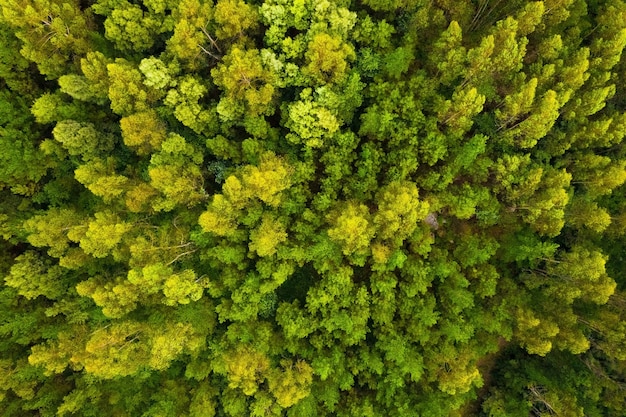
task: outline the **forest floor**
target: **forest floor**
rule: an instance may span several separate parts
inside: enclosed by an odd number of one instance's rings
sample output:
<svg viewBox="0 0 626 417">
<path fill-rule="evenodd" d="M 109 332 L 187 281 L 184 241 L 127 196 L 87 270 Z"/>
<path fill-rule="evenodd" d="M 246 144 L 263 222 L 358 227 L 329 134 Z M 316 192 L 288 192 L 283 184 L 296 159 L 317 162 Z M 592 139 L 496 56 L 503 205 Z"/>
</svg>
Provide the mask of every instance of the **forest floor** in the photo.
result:
<svg viewBox="0 0 626 417">
<path fill-rule="evenodd" d="M 501 337 L 498 342 L 498 349 L 494 352 L 487 355 L 477 361 L 477 367 L 483 379 L 483 384 L 477 393 L 477 398 L 469 402 L 459 410 L 457 415 L 460 417 L 471 417 L 479 415 L 482 402 L 485 397 L 486 399 L 492 381 L 494 369 L 500 358 L 503 353 L 509 345 L 509 341 Z"/>
</svg>

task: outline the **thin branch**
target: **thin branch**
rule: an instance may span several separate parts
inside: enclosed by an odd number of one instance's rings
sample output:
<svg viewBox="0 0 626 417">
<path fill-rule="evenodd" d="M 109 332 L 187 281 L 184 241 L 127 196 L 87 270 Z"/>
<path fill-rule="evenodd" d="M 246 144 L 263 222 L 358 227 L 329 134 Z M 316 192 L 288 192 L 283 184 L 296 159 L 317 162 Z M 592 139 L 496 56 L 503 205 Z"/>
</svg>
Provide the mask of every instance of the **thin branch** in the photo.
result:
<svg viewBox="0 0 626 417">
<path fill-rule="evenodd" d="M 219 47 L 217 43 L 211 36 L 206 29 L 207 28 L 202 27 L 201 30 L 204 34 L 209 40 L 212 46 L 220 53 L 222 53 L 222 51 Z"/>
<path fill-rule="evenodd" d="M 171 261 L 166 264 L 166 266 L 168 266 L 172 264 L 178 260 L 182 257 L 187 255 L 195 253 L 198 250 L 196 249 L 182 253 L 178 255 Z"/>
</svg>

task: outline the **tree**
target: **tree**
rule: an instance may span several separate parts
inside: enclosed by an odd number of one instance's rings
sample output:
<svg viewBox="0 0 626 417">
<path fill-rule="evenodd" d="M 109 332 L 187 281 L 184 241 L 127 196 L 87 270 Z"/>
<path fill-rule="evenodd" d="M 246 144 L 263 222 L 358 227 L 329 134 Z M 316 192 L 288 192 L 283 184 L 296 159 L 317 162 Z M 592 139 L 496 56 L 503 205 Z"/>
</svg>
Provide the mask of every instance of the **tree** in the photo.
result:
<svg viewBox="0 0 626 417">
<path fill-rule="evenodd" d="M 559 104 L 556 92 L 550 90 L 545 93 L 533 112 L 525 119 L 508 128 L 504 133 L 504 137 L 523 148 L 530 148 L 536 145 L 537 141 L 545 136 L 556 121 L 559 115 Z"/>
<path fill-rule="evenodd" d="M 341 40 L 325 33 L 321 33 L 314 36 L 308 45 L 306 56 L 308 64 L 303 70 L 316 81 L 323 84 L 336 82 L 342 78 L 348 67 L 348 61 L 353 60 L 355 56 L 354 50 L 350 45 L 342 43 Z"/>
<path fill-rule="evenodd" d="M 169 90 L 165 99 L 164 104 L 173 109 L 175 117 L 182 123 L 192 129 L 197 133 L 203 133 L 209 135 L 217 131 L 217 114 L 214 108 L 206 109 L 198 103 L 205 95 L 207 91 L 206 85 L 196 77 L 186 76 L 176 82 L 177 88 Z"/>
<path fill-rule="evenodd" d="M 29 299 L 35 299 L 36 297 L 43 296 L 50 299 L 59 299 L 66 289 L 66 282 L 64 271 L 60 266 L 54 264 L 48 259 L 42 257 L 33 251 L 28 251 L 16 258 L 14 263 L 10 270 L 10 274 L 5 277 L 5 281 L 6 285 L 15 288 L 19 294 Z"/>
<path fill-rule="evenodd" d="M 581 229 L 586 228 L 598 233 L 602 233 L 611 223 L 611 216 L 607 211 L 597 205 L 597 203 L 583 199 L 577 199 L 572 201 L 570 208 L 566 214 L 567 218 L 567 223 Z"/>
<path fill-rule="evenodd" d="M 612 190 L 623 184 L 626 180 L 626 161 L 622 160 L 612 160 L 608 157 L 591 153 L 585 153 L 571 156 L 571 168 L 573 176 L 573 183 L 582 185 L 586 190 L 590 197 L 594 198 L 603 195 L 610 194 Z M 576 159 L 576 165 L 572 164 Z"/>
<path fill-rule="evenodd" d="M 220 40 L 239 37 L 243 36 L 246 31 L 253 31 L 258 25 L 259 16 L 255 7 L 248 4 L 241 0 L 218 0 L 215 6 L 214 13 L 214 17 L 216 25 L 215 36 Z"/>
<path fill-rule="evenodd" d="M 21 52 L 29 61 L 36 63 L 41 74 L 54 79 L 67 72 L 72 72 L 76 66 L 73 57 L 83 55 L 94 48 L 89 37 L 95 25 L 91 13 L 81 10 L 78 2 L 74 0 L 34 0 L 26 3 L 22 3 L 15 1 L 8 1 L 2 4 L 2 21 L 14 28 L 16 36 L 24 43 Z M 42 44 L 50 47 L 41 48 Z"/>
<path fill-rule="evenodd" d="M 114 166 L 116 162 L 110 159 L 104 161 L 100 159 L 95 159 L 79 166 L 74 172 L 76 180 L 87 187 L 94 195 L 102 197 L 105 202 L 109 202 L 119 197 L 125 192 L 129 181 L 127 177 L 120 175 L 116 175 Z"/>
<path fill-rule="evenodd" d="M 61 143 L 70 155 L 80 156 L 85 160 L 90 160 L 102 152 L 110 151 L 113 147 L 113 141 L 111 137 L 107 135 L 99 133 L 93 124 L 89 123 L 84 123 L 72 120 L 65 120 L 57 123 L 53 131 L 54 139 Z"/>
<path fill-rule="evenodd" d="M 477 114 L 482 110 L 485 99 L 484 95 L 479 94 L 477 88 L 464 89 L 466 90 L 455 91 L 451 100 L 447 100 L 443 103 L 442 107 L 438 112 L 438 118 L 443 125 L 449 126 L 452 133 L 459 136 L 470 129 L 472 125 L 472 117 Z"/>
<path fill-rule="evenodd" d="M 202 2 L 198 0 L 183 0 L 178 3 L 178 7 L 172 10 L 172 15 L 175 21 L 173 34 L 167 41 L 167 51 L 176 58 L 184 63 L 191 69 L 196 69 L 200 66 L 202 61 L 201 57 L 207 56 L 214 60 L 219 59 L 222 51 L 214 39 L 208 32 L 206 28 L 213 17 L 213 2 Z"/>
<path fill-rule="evenodd" d="M 371 217 L 368 208 L 364 205 L 353 202 L 349 202 L 338 207 L 333 213 L 329 215 L 328 220 L 332 226 L 328 231 L 328 236 L 335 241 L 341 246 L 344 255 L 359 254 L 367 253 L 371 239 L 374 237 L 375 231 Z"/>
<path fill-rule="evenodd" d="M 317 101 L 312 100 L 312 90 L 306 89 L 300 93 L 301 100 L 291 104 L 288 109 L 289 119 L 286 125 L 291 131 L 287 136 L 288 141 L 298 144 L 303 143 L 307 146 L 312 147 L 321 147 L 340 129 L 340 123 L 335 112 L 323 106 Z"/>
<path fill-rule="evenodd" d="M 116 253 L 115 249 L 122 239 L 124 235 L 132 229 L 132 224 L 123 221 L 115 214 L 109 211 L 95 213 L 95 219 L 89 222 L 83 236 L 80 240 L 80 246 L 86 253 L 98 258 L 105 257 L 112 253 L 116 257 L 120 256 Z"/>
<path fill-rule="evenodd" d="M 107 65 L 107 69 L 110 82 L 109 85 L 108 94 L 111 104 L 111 109 L 116 113 L 122 116 L 127 116 L 137 112 L 148 111 L 151 105 L 156 101 L 157 95 L 154 91 L 147 87 L 143 84 L 142 75 L 133 65 L 124 59 L 118 58 L 115 62 Z"/>
<path fill-rule="evenodd" d="M 285 231 L 285 227 L 278 221 L 268 216 L 264 216 L 261 223 L 258 228 L 252 231 L 250 235 L 250 242 L 249 246 L 251 251 L 255 251 L 260 256 L 270 256 L 275 254 L 277 245 L 287 240 L 287 234 Z"/>
<path fill-rule="evenodd" d="M 148 154 L 159 150 L 161 143 L 166 139 L 166 128 L 153 110 L 144 112 L 136 113 L 121 119 L 120 122 L 123 140 L 126 145 L 137 149 L 138 154 Z"/>
<path fill-rule="evenodd" d="M 152 156 L 150 166 L 148 170 L 152 186 L 163 194 L 163 197 L 153 201 L 152 206 L 157 211 L 169 211 L 179 204 L 190 206 L 194 205 L 206 198 L 205 192 L 202 187 L 203 179 L 199 165 L 202 161 L 202 154 L 191 144 L 186 142 L 182 136 L 175 134 L 169 134 L 167 138 L 161 145 L 161 151 Z"/>
<path fill-rule="evenodd" d="M 235 45 L 223 58 L 217 68 L 210 71 L 216 85 L 223 89 L 225 94 L 221 101 L 223 108 L 241 106 L 248 112 L 254 115 L 274 113 L 272 103 L 275 97 L 275 83 L 276 73 L 265 65 L 258 50 L 243 50 Z"/>
<path fill-rule="evenodd" d="M 70 243 L 79 241 L 81 233 L 85 230 L 86 219 L 75 210 L 67 209 L 51 209 L 46 212 L 32 217 L 25 221 L 23 226 L 28 235 L 28 242 L 35 247 L 49 247 L 47 251 L 50 256 L 59 258 L 67 254 L 70 249 Z"/>
<path fill-rule="evenodd" d="M 310 385 L 313 379 L 313 368 L 304 361 L 299 360 L 294 363 L 290 361 L 281 361 L 282 371 L 270 373 L 268 377 L 269 390 L 275 397 L 278 404 L 284 408 L 288 408 L 305 398 L 310 394 Z"/>
<path fill-rule="evenodd" d="M 95 13 L 106 16 L 104 24 L 106 38 L 114 43 L 117 48 L 122 51 L 143 51 L 149 49 L 153 46 L 156 37 L 161 33 L 171 30 L 173 23 L 171 17 L 164 12 L 171 7 L 165 2 L 157 2 L 145 1 L 144 5 L 148 10 L 144 11 L 139 5 L 124 1 L 100 1 L 93 8 Z"/>
<path fill-rule="evenodd" d="M 412 183 L 391 183 L 381 189 L 376 199 L 378 203 L 378 210 L 374 216 L 373 221 L 378 230 L 377 237 L 382 239 L 395 241 L 397 243 L 402 241 L 412 234 L 419 221 L 423 220 L 428 213 L 429 207 L 427 202 L 419 201 L 417 187 Z"/>
<path fill-rule="evenodd" d="M 38 142 L 35 138 L 40 134 L 38 128 L 34 125 L 33 120 L 29 113 L 27 104 L 24 98 L 12 96 L 7 89 L 0 92 L 0 147 L 1 151 L 0 156 L 0 189 L 9 188 L 18 194 L 31 195 L 34 189 L 34 184 L 38 182 L 54 164 L 54 160 L 38 147 Z"/>
<path fill-rule="evenodd" d="M 270 366 L 269 361 L 262 352 L 257 352 L 253 349 L 244 347 L 225 355 L 224 360 L 226 367 L 226 371 L 229 383 L 229 388 L 234 389 L 240 388 L 244 394 L 248 396 L 253 395 L 259 388 L 259 384 L 265 380 L 267 372 Z"/>
</svg>

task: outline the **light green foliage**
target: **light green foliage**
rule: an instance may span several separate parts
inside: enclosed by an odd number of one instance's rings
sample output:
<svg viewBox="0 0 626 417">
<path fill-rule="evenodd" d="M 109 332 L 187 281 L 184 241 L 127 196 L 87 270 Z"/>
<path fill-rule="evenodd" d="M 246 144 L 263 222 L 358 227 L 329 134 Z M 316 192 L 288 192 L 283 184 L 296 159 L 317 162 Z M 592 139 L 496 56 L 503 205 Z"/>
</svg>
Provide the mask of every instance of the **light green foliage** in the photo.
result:
<svg viewBox="0 0 626 417">
<path fill-rule="evenodd" d="M 321 33 L 314 36 L 308 45 L 306 54 L 305 54 L 308 64 L 304 69 L 305 73 L 314 78 L 314 80 L 322 84 L 337 82 L 343 77 L 348 68 L 348 61 L 354 60 L 355 56 L 353 48 L 348 44 L 343 43 L 340 39 L 325 33 Z"/>
<path fill-rule="evenodd" d="M 99 133 L 93 124 L 79 122 L 72 120 L 65 120 L 58 123 L 52 131 L 54 139 L 61 143 L 70 155 L 81 156 L 86 160 L 90 160 L 100 153 L 110 151 L 113 147 L 113 141 L 110 136 Z"/>
<path fill-rule="evenodd" d="M 78 100 L 85 101 L 96 101 L 100 104 L 104 101 L 102 98 L 102 91 L 94 91 L 94 88 L 86 77 L 78 75 L 71 74 L 61 76 L 58 80 L 61 91 L 69 95 Z"/>
<path fill-rule="evenodd" d="M 518 38 L 518 22 L 510 16 L 496 23 L 496 27 L 493 33 L 495 46 L 492 61 L 494 67 L 492 71 L 496 72 L 502 76 L 509 77 L 521 69 L 523 65 L 523 60 L 526 53 L 526 47 L 528 40 L 524 37 Z"/>
<path fill-rule="evenodd" d="M 597 205 L 597 203 L 581 199 L 578 199 L 573 201 L 568 212 L 569 215 L 568 220 L 569 223 L 578 228 L 587 228 L 601 234 L 611 223 L 611 216 L 607 211 Z"/>
<path fill-rule="evenodd" d="M 29 299 L 33 299 L 40 296 L 43 296 L 50 299 L 56 299 L 60 297 L 65 289 L 65 285 L 63 281 L 64 270 L 59 266 L 40 256 L 35 251 L 29 251 L 16 258 L 15 264 L 11 267 L 9 275 L 4 278 L 6 285 L 15 288 L 19 294 Z"/>
<path fill-rule="evenodd" d="M 392 11 L 397 9 L 401 9 L 409 5 L 406 0 L 366 0 L 363 2 L 374 10 L 379 11 Z"/>
<path fill-rule="evenodd" d="M 216 389 L 207 382 L 203 383 L 193 391 L 193 396 L 189 408 L 189 413 L 190 417 L 214 417 L 215 415 Z"/>
<path fill-rule="evenodd" d="M 468 349 L 458 353 L 454 359 L 448 362 L 448 370 L 444 369 L 439 375 L 438 382 L 439 388 L 446 393 L 452 395 L 463 393 L 469 391 L 474 386 L 482 386 L 482 382 L 480 373 L 476 366 L 472 364 L 472 351 Z"/>
<path fill-rule="evenodd" d="M 123 194 L 126 190 L 129 181 L 127 177 L 120 175 L 116 175 L 114 168 L 114 162 L 110 159 L 104 161 L 100 159 L 95 159 L 79 166 L 74 172 L 76 180 L 87 187 L 94 195 L 102 197 L 105 202 L 109 202 Z"/>
<path fill-rule="evenodd" d="M 428 58 L 436 68 L 440 76 L 441 83 L 449 84 L 462 74 L 464 65 L 466 58 L 466 50 L 462 45 L 462 30 L 457 21 L 452 21 L 446 31 L 443 32 L 433 47 L 432 55 Z"/>
<path fill-rule="evenodd" d="M 522 346 L 531 354 L 536 354 L 544 356 L 552 350 L 553 345 L 551 339 L 559 333 L 559 327 L 546 319 L 542 320 L 534 316 L 532 312 L 526 311 L 520 311 L 516 317 L 518 329 L 518 336 L 522 341 Z"/>
<path fill-rule="evenodd" d="M 48 247 L 48 255 L 59 258 L 68 252 L 70 240 L 77 243 L 81 232 L 85 229 L 85 218 L 78 213 L 69 209 L 51 209 L 45 213 L 31 217 L 24 224 L 24 229 L 28 234 L 28 242 L 35 247 Z"/>
<path fill-rule="evenodd" d="M 518 26 L 517 30 L 520 35 L 525 36 L 533 32 L 541 21 L 546 11 L 546 4 L 542 1 L 529 2 L 517 15 L 516 18 Z"/>
<path fill-rule="evenodd" d="M 164 101 L 166 105 L 174 109 L 174 114 L 180 122 L 194 130 L 195 132 L 209 134 L 215 131 L 217 122 L 215 111 L 202 107 L 198 102 L 205 94 L 207 90 L 206 86 L 198 79 L 194 77 L 186 76 L 177 83 L 177 88 L 169 90 Z"/>
<path fill-rule="evenodd" d="M 250 250 L 255 252 L 260 256 L 270 256 L 276 254 L 276 247 L 287 239 L 284 226 L 278 221 L 267 216 L 265 216 L 258 228 L 252 231 L 250 235 Z"/>
<path fill-rule="evenodd" d="M 497 172 L 496 177 L 499 183 L 497 190 L 503 190 L 505 197 L 505 201 L 511 204 L 508 208 L 509 211 L 515 213 L 519 211 L 521 217 L 540 233 L 555 236 L 564 225 L 564 209 L 569 200 L 565 187 L 569 185 L 572 176 L 564 170 L 558 170 L 548 167 L 544 172 L 544 168 L 530 165 L 529 154 L 524 157 L 506 157 L 498 161 L 495 167 Z"/>
<path fill-rule="evenodd" d="M 38 123 L 45 124 L 57 121 L 63 121 L 69 119 L 78 119 L 85 115 L 83 110 L 67 102 L 62 95 L 57 93 L 55 94 L 45 93 L 35 100 L 31 108 L 31 112 Z"/>
<path fill-rule="evenodd" d="M 120 124 L 124 143 L 130 147 L 136 148 L 139 154 L 147 154 L 154 150 L 159 150 L 162 142 L 166 139 L 166 132 L 165 127 L 159 119 L 154 111 L 149 111 L 136 113 L 121 119 Z"/>
<path fill-rule="evenodd" d="M 221 61 L 219 66 L 211 71 L 215 84 L 223 89 L 225 94 L 222 100 L 230 100 L 223 105 L 231 105 L 237 103 L 244 106 L 245 110 L 255 115 L 270 113 L 272 108 L 271 104 L 274 98 L 275 92 L 274 86 L 276 75 L 272 70 L 264 65 L 258 50 L 243 50 L 235 45 Z"/>
<path fill-rule="evenodd" d="M 599 304 L 606 303 L 615 290 L 616 283 L 606 275 L 605 269 L 606 257 L 599 252 L 576 246 L 571 251 L 564 254 L 561 260 L 555 263 L 551 263 L 546 266 L 547 274 L 563 280 L 567 281 L 567 297 L 577 296 Z"/>
<path fill-rule="evenodd" d="M 377 48 L 386 49 L 392 45 L 391 38 L 395 31 L 395 28 L 384 20 L 376 22 L 368 15 L 357 21 L 358 26 L 354 28 L 355 30 L 354 36 L 357 41 Z"/>
<path fill-rule="evenodd" d="M 140 71 L 144 74 L 145 78 L 144 84 L 155 89 L 160 90 L 171 86 L 175 86 L 177 81 L 172 77 L 180 71 L 180 69 L 175 61 L 171 63 L 169 67 L 160 59 L 153 57 L 143 59 L 139 65 Z"/>
<path fill-rule="evenodd" d="M 72 57 L 76 54 L 80 56 L 87 53 L 92 47 L 89 37 L 89 33 L 94 24 L 92 15 L 81 10 L 78 0 L 33 0 L 28 2 L 12 1 L 5 1 L 2 5 L 2 22 L 14 28 L 16 36 L 24 43 L 21 52 L 24 57 L 30 61 L 36 63 L 41 73 L 51 78 L 57 78 L 61 75 L 73 69 Z"/>
<path fill-rule="evenodd" d="M 107 69 L 107 64 L 111 62 L 105 55 L 100 52 L 88 52 L 85 57 L 81 59 L 81 69 L 85 77 L 90 83 L 88 91 L 92 99 L 97 100 L 97 104 L 103 104 L 108 98 L 107 92 L 109 83 Z"/>
<path fill-rule="evenodd" d="M 247 396 L 253 395 L 259 389 L 259 384 L 266 378 L 265 374 L 269 367 L 269 362 L 265 355 L 250 348 L 243 347 L 225 355 L 224 360 L 230 389 L 240 389 Z"/>
<path fill-rule="evenodd" d="M 589 153 L 574 155 L 574 159 L 571 163 L 571 169 L 573 173 L 573 182 L 584 186 L 588 194 L 594 197 L 609 194 L 616 188 L 622 185 L 626 180 L 626 160 L 621 160 L 613 161 L 610 157 Z"/>
<path fill-rule="evenodd" d="M 387 186 L 382 188 L 377 197 L 378 209 L 373 218 L 374 223 L 378 229 L 377 236 L 382 239 L 394 241 L 401 241 L 411 235 L 417 226 L 419 221 L 424 219 L 428 213 L 429 207 L 428 203 L 419 201 L 417 187 L 412 183 L 392 183 Z"/>
<path fill-rule="evenodd" d="M 491 60 L 495 47 L 495 40 L 493 35 L 488 35 L 490 36 L 483 37 L 479 45 L 467 51 L 467 58 L 468 64 L 465 71 L 464 78 L 464 83 L 475 82 L 480 79 L 484 74 L 493 70 L 494 68 L 491 64 Z"/>
<path fill-rule="evenodd" d="M 511 138 L 516 144 L 522 148 L 529 148 L 535 146 L 538 140 L 544 137 L 557 119 L 559 115 L 559 103 L 557 99 L 557 95 L 554 91 L 550 90 L 543 95 L 543 96 L 530 116 L 507 130 L 504 135 L 507 139 Z"/>
<path fill-rule="evenodd" d="M 369 211 L 365 205 L 353 202 L 349 202 L 344 205 L 340 205 L 328 219 L 332 226 L 328 231 L 328 236 L 335 241 L 339 243 L 345 255 L 349 255 L 354 253 L 367 251 L 371 240 L 374 236 L 375 232 L 374 226 Z"/>
<path fill-rule="evenodd" d="M 302 100 L 292 103 L 289 107 L 289 121 L 286 123 L 292 132 L 287 135 L 287 139 L 295 143 L 303 143 L 307 146 L 312 147 L 321 147 L 327 139 L 338 131 L 340 124 L 334 112 L 323 106 L 317 102 L 312 100 L 310 89 L 304 89 L 300 96 Z"/>
<path fill-rule="evenodd" d="M 187 255 L 194 253 L 196 249 L 192 242 L 188 240 L 189 228 L 177 225 L 178 220 L 176 217 L 172 223 L 166 222 L 160 229 L 143 229 L 142 233 L 132 239 L 128 244 L 131 258 L 128 264 L 134 268 L 161 263 L 172 264 Z"/>
<path fill-rule="evenodd" d="M 306 48 L 306 44 L 311 40 L 309 36 L 287 36 L 288 29 L 292 28 L 298 31 L 307 31 L 309 35 L 314 36 L 320 33 L 333 34 L 345 40 L 356 23 L 356 14 L 347 8 L 345 2 L 318 1 L 308 0 L 301 1 L 283 0 L 270 0 L 263 3 L 261 10 L 263 22 L 268 28 L 264 37 L 269 46 L 279 46 L 281 51 L 291 58 L 302 55 Z"/>
<path fill-rule="evenodd" d="M 116 214 L 106 211 L 95 213 L 95 219 L 90 221 L 87 226 L 84 236 L 80 240 L 80 246 L 86 253 L 98 258 L 108 256 L 116 247 L 120 242 L 125 234 L 132 229 L 132 224 L 122 221 Z"/>
<path fill-rule="evenodd" d="M 45 369 L 45 374 L 49 375 L 61 373 L 68 367 L 71 355 L 73 343 L 79 343 L 83 342 L 84 334 L 78 333 L 74 334 L 74 340 L 71 340 L 68 334 L 64 332 L 60 332 L 56 340 L 50 343 L 37 345 L 32 347 L 31 353 L 28 357 L 28 362 L 32 365 L 42 365 Z"/>
<path fill-rule="evenodd" d="M 626 2 L 622 0 L 435 0 L 0 0 L 0 408 L 2 417 L 42 416 L 249 417 L 458 416 L 623 416 L 626 348 L 625 260 L 626 104 Z"/>
<path fill-rule="evenodd" d="M 175 19 L 175 23 L 173 35 L 167 41 L 167 50 L 178 59 L 184 62 L 193 69 L 197 68 L 200 64 L 202 55 L 202 47 L 208 52 L 215 48 L 216 43 L 210 42 L 212 38 L 210 34 L 206 32 L 206 28 L 213 15 L 213 5 L 211 1 L 189 0 L 181 0 L 172 13 Z M 213 52 L 219 53 L 219 49 Z"/>
<path fill-rule="evenodd" d="M 267 153 L 262 155 L 258 166 L 248 165 L 242 168 L 241 173 L 242 188 L 240 189 L 233 180 L 233 188 L 225 186 L 224 189 L 225 194 L 231 201 L 235 202 L 244 201 L 249 198 L 257 198 L 263 202 L 270 206 L 278 206 L 281 202 L 282 191 L 288 189 L 291 184 L 292 167 L 283 159 L 271 153 Z"/>
<path fill-rule="evenodd" d="M 202 296 L 203 292 L 203 288 L 197 281 L 195 273 L 191 270 L 187 270 L 177 274 L 172 275 L 165 280 L 163 291 L 166 298 L 165 304 L 169 305 L 184 304 L 188 304 L 192 301 L 198 301 Z"/>
<path fill-rule="evenodd" d="M 151 204 L 152 200 L 159 192 L 149 184 L 141 181 L 140 183 L 133 185 L 126 190 L 125 197 L 125 203 L 128 209 L 132 212 L 138 213 L 141 212 L 151 211 Z"/>
<path fill-rule="evenodd" d="M 167 324 L 163 327 L 148 326 L 132 321 L 122 321 L 93 333 L 84 346 L 84 350 L 79 357 L 73 357 L 72 361 L 77 362 L 84 366 L 85 370 L 100 378 L 108 379 L 131 375 L 138 372 L 144 367 L 149 366 L 155 369 L 160 369 L 173 359 L 185 349 L 194 349 L 193 337 L 189 337 L 190 326 L 181 324 Z M 189 335 L 186 339 L 185 332 Z"/>
<path fill-rule="evenodd" d="M 216 194 L 213 198 L 209 206 L 208 210 L 201 214 L 198 222 L 204 231 L 214 233 L 220 236 L 226 236 L 231 234 L 235 231 L 236 225 L 234 217 L 235 211 L 235 207 L 221 194 Z"/>
<path fill-rule="evenodd" d="M 479 94 L 476 88 L 464 89 L 466 90 L 455 91 L 451 100 L 446 100 L 441 109 L 438 113 L 438 117 L 444 125 L 450 126 L 452 134 L 462 134 L 471 128 L 473 122 L 472 117 L 479 113 L 482 109 L 485 101 L 485 97 Z"/>
<path fill-rule="evenodd" d="M 191 144 L 186 142 L 182 136 L 171 133 L 161 146 L 161 152 L 152 156 L 149 171 L 152 186 L 163 194 L 163 198 L 158 199 L 152 203 L 153 209 L 169 211 L 179 204 L 191 206 L 196 204 L 205 198 L 205 193 L 202 187 L 203 181 L 199 166 L 202 162 L 202 154 Z"/>
<path fill-rule="evenodd" d="M 119 50 L 126 51 L 144 51 L 153 46 L 156 37 L 161 33 L 172 29 L 173 21 L 165 12 L 172 6 L 165 1 L 143 1 L 145 9 L 127 1 L 120 1 L 100 0 L 93 9 L 98 14 L 106 16 L 104 24 L 106 38 L 114 43 Z"/>
<path fill-rule="evenodd" d="M 149 265 L 139 270 L 132 270 L 128 272 L 128 282 L 134 285 L 143 293 L 150 294 L 158 292 L 160 287 L 163 283 L 172 273 L 172 269 L 160 264 Z"/>
<path fill-rule="evenodd" d="M 119 7 L 113 10 L 105 22 L 106 37 L 115 43 L 117 48 L 124 50 L 130 50 L 134 49 L 141 50 L 149 48 L 153 43 L 153 38 L 158 29 L 158 22 L 148 18 L 146 19 L 142 10 L 138 5 L 127 3 L 123 3 Z"/>
<path fill-rule="evenodd" d="M 219 40 L 244 36 L 245 31 L 250 30 L 254 30 L 258 24 L 258 14 L 255 7 L 248 4 L 241 0 L 218 0 L 215 5 L 214 12 L 214 18 L 217 26 L 215 34 Z"/>
<path fill-rule="evenodd" d="M 505 97 L 504 108 L 496 110 L 496 116 L 497 118 L 503 126 L 512 124 L 518 120 L 531 110 L 533 102 L 535 99 L 535 94 L 538 82 L 537 78 L 532 78 L 520 88 L 518 93 Z"/>
<path fill-rule="evenodd" d="M 189 324 L 171 322 L 167 322 L 163 328 L 153 330 L 153 336 L 150 342 L 151 346 L 150 357 L 148 364 L 154 369 L 159 370 L 167 369 L 172 361 L 184 352 L 193 352 L 198 350 L 203 343 L 200 336 L 195 334 L 193 327 Z"/>
<path fill-rule="evenodd" d="M 140 368 L 153 361 L 154 357 L 162 353 L 158 351 L 150 353 L 148 344 L 139 340 L 140 335 L 150 337 L 149 331 L 153 330 L 135 322 L 129 321 L 119 323 L 92 335 L 86 343 L 84 358 L 80 358 L 86 369 L 95 375 L 105 379 L 129 375 L 138 372 Z"/>
<path fill-rule="evenodd" d="M 109 80 L 109 86 L 108 95 L 111 102 L 111 109 L 116 113 L 122 116 L 126 116 L 136 112 L 146 111 L 149 110 L 149 105 L 155 100 L 155 94 L 143 84 L 142 75 L 135 67 L 125 60 L 119 59 L 114 63 L 108 64 L 107 68 Z"/>
<path fill-rule="evenodd" d="M 281 363 L 283 370 L 275 372 L 268 377 L 269 381 L 269 390 L 276 398 L 277 403 L 283 408 L 287 408 L 292 406 L 310 394 L 310 387 L 313 377 L 313 370 L 310 365 L 303 361 L 299 360 L 295 364 L 290 361 L 282 361 Z"/>
<path fill-rule="evenodd" d="M 221 194 L 214 195 L 208 209 L 200 215 L 198 222 L 204 231 L 213 233 L 219 236 L 236 236 L 237 226 L 243 214 L 242 210 L 249 207 L 250 214 L 257 218 L 259 200 L 270 207 L 279 207 L 282 201 L 282 191 L 288 188 L 291 184 L 292 167 L 272 153 L 266 153 L 260 157 L 259 166 L 247 165 L 240 169 L 236 175 L 232 175 L 225 179 Z M 266 216 L 259 228 L 251 233 L 250 250 L 255 251 L 261 256 L 273 254 L 278 244 L 285 238 L 284 226 L 276 219 Z"/>
<path fill-rule="evenodd" d="M 540 291 L 536 294 L 554 302 L 530 307 L 534 312 L 526 308 L 517 312 L 517 335 L 522 341 L 524 346 L 530 353 L 547 354 L 553 348 L 566 349 L 575 354 L 587 351 L 590 347 L 590 339 L 581 329 L 578 316 L 573 307 L 576 300 L 602 305 L 606 303 L 615 292 L 616 284 L 605 272 L 606 257 L 596 250 L 575 245 L 570 251 L 560 253 L 557 259 L 546 259 L 544 269 L 538 269 L 524 277 L 526 286 L 532 291 Z"/>
<path fill-rule="evenodd" d="M 155 263 L 144 267 L 130 270 L 126 279 L 121 277 L 111 282 L 104 282 L 100 279 L 92 279 L 79 283 L 76 289 L 80 295 L 91 297 L 107 317 L 115 318 L 122 317 L 137 308 L 138 303 L 151 303 L 158 302 L 170 306 L 189 303 L 197 301 L 202 297 L 203 287 L 193 271 L 187 269 L 176 274 L 170 266 L 159 263 Z"/>
<path fill-rule="evenodd" d="M 81 282 L 75 287 L 78 294 L 84 297 L 89 297 L 102 309 L 102 313 L 107 317 L 112 318 L 119 318 L 134 310 L 137 306 L 140 295 L 134 286 L 125 281 L 121 278 L 103 284 L 97 279 L 92 278 Z"/>
</svg>

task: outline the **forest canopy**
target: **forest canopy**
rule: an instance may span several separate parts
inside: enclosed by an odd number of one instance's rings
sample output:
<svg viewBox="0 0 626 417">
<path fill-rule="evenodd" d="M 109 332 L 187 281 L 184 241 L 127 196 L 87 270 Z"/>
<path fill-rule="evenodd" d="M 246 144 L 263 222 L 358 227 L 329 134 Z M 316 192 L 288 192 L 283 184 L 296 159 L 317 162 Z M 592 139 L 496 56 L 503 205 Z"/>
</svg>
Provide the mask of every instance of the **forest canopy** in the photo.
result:
<svg viewBox="0 0 626 417">
<path fill-rule="evenodd" d="M 626 157 L 626 2 L 622 0 L 73 0 L 0 0 L 0 415 L 5 416 L 271 417 L 626 416 Z"/>
</svg>

